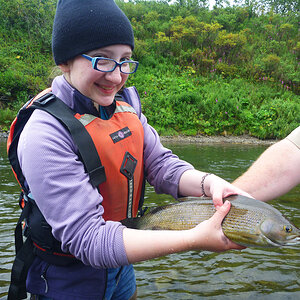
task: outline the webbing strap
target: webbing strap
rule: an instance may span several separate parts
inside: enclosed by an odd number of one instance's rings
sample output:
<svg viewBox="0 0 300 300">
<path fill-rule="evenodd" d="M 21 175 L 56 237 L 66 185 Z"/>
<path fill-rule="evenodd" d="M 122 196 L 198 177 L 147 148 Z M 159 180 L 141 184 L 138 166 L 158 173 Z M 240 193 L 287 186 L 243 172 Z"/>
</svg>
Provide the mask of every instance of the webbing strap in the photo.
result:
<svg viewBox="0 0 300 300">
<path fill-rule="evenodd" d="M 8 300 L 16 300 L 23 299 L 27 298 L 26 287 L 26 281 L 28 270 L 34 258 L 33 249 L 33 245 L 29 236 L 23 244 L 22 223 L 24 219 L 28 217 L 30 210 L 30 203 L 27 202 L 18 220 L 15 230 L 15 241 L 16 257 L 13 264 L 11 274 L 11 280 L 9 289 L 8 294 Z"/>
<path fill-rule="evenodd" d="M 78 148 L 81 158 L 86 170 L 89 175 L 91 184 L 98 189 L 99 184 L 103 183 L 106 179 L 105 171 L 103 166 L 102 166 L 100 158 L 91 137 L 87 131 L 84 126 L 79 120 L 74 117 L 74 112 L 63 102 L 57 98 L 54 94 L 49 93 L 35 101 L 32 107 L 41 109 L 49 113 L 57 119 L 67 128 L 71 135 L 74 141 Z"/>
<path fill-rule="evenodd" d="M 20 251 L 23 245 L 23 239 L 22 228 L 22 224 L 23 220 L 27 218 L 29 214 L 31 205 L 28 201 L 22 210 L 22 211 L 16 226 L 15 231 L 15 250 L 17 255 L 19 251 Z"/>
<path fill-rule="evenodd" d="M 8 300 L 14 300 L 25 299 L 27 298 L 26 285 L 26 281 L 28 270 L 34 259 L 35 255 L 33 251 L 33 244 L 29 236 L 17 254 L 13 264 L 11 275 L 11 281 L 8 293 Z"/>
</svg>

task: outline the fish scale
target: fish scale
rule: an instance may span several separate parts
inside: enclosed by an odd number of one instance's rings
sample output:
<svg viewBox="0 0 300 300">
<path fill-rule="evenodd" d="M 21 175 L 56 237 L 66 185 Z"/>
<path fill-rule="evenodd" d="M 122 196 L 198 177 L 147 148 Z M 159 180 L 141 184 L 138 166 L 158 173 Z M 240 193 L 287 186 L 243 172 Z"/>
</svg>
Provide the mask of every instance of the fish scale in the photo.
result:
<svg viewBox="0 0 300 300">
<path fill-rule="evenodd" d="M 222 222 L 222 228 L 225 235 L 231 240 L 243 246 L 274 247 L 295 245 L 300 243 L 300 230 L 285 218 L 277 209 L 266 203 L 254 199 L 239 195 L 234 195 L 226 198 L 232 204 L 229 212 Z M 181 198 L 181 202 L 159 207 L 152 209 L 142 217 L 128 219 L 122 220 L 122 224 L 130 228 L 148 230 L 187 230 L 212 217 L 216 210 L 213 204 L 212 199 L 195 197 Z"/>
</svg>

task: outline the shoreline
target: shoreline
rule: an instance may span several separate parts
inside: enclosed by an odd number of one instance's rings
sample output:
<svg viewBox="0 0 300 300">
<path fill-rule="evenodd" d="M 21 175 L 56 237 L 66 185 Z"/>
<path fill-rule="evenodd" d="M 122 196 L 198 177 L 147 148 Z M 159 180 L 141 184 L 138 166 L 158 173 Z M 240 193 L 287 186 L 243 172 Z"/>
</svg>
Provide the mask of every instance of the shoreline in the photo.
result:
<svg viewBox="0 0 300 300">
<path fill-rule="evenodd" d="M 186 143 L 190 144 L 194 143 L 201 144 L 233 144 L 256 145 L 271 145 L 275 143 L 280 140 L 262 140 L 248 135 L 234 136 L 229 135 L 227 136 L 201 136 L 203 135 L 195 136 L 184 136 L 178 135 L 180 136 L 162 136 L 160 137 L 162 142 L 165 143 Z"/>
<path fill-rule="evenodd" d="M 174 144 L 178 143 L 182 144 L 186 143 L 187 144 L 193 144 L 191 143 L 198 144 L 238 144 L 259 145 L 271 145 L 275 143 L 280 140 L 262 140 L 248 135 L 234 136 L 229 135 L 225 136 L 206 136 L 202 135 L 194 136 L 189 136 L 180 135 L 176 136 L 160 136 L 161 142 L 164 143 Z M 0 131 L 0 142 L 5 142 L 8 136 L 8 132 Z"/>
</svg>

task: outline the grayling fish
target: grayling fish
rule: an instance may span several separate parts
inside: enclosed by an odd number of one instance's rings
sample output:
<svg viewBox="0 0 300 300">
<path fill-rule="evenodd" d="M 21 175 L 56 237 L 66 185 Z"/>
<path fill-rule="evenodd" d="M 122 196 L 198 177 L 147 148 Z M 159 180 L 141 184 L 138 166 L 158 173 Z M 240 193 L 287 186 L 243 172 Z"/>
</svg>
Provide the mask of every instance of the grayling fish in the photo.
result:
<svg viewBox="0 0 300 300">
<path fill-rule="evenodd" d="M 243 246 L 268 247 L 275 247 L 296 245 L 300 243 L 300 230 L 289 221 L 276 209 L 267 203 L 240 195 L 235 195 L 225 198 L 231 202 L 231 209 L 223 221 L 222 226 L 223 232 L 229 239 L 238 244 Z M 211 199 L 207 198 L 193 197 L 185 197 L 181 202 L 159 207 L 152 209 L 142 217 L 126 219 L 121 222 L 129 228 L 159 230 L 183 230 L 192 228 L 201 222 L 210 218 L 215 212 L 215 208 Z"/>
</svg>

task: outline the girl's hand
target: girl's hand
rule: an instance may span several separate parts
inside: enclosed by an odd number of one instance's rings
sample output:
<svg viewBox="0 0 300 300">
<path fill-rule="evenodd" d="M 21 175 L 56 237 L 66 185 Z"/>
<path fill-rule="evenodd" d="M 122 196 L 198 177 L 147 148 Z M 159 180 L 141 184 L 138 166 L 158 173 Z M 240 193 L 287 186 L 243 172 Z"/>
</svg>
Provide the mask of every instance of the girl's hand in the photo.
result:
<svg viewBox="0 0 300 300">
<path fill-rule="evenodd" d="M 249 194 L 237 187 L 231 184 L 225 180 L 213 174 L 209 174 L 196 170 L 186 170 L 182 175 L 179 182 L 179 195 L 184 196 L 203 196 L 204 194 L 209 197 L 212 197 L 214 204 L 217 210 L 223 205 L 222 199 L 231 195 L 236 194 L 240 194 L 248 197 L 252 197 Z"/>
<path fill-rule="evenodd" d="M 209 219 L 201 223 L 192 229 L 187 232 L 189 232 L 187 236 L 188 241 L 187 241 L 190 245 L 191 250 L 206 250 L 216 252 L 220 252 L 232 249 L 239 249 L 237 250 L 245 249 L 245 247 L 238 245 L 227 238 L 223 233 L 221 225 L 223 220 L 229 211 L 231 205 L 229 201 L 225 201 L 225 203 L 221 206 L 220 206 L 213 216 Z"/>
<path fill-rule="evenodd" d="M 213 174 L 209 174 L 205 179 L 204 184 L 204 189 L 207 196 L 211 196 L 213 200 L 213 202 L 217 210 L 223 205 L 223 203 L 222 199 L 234 194 L 238 194 L 243 195 L 248 197 L 252 197 L 249 194 L 242 190 L 237 187 L 234 186 L 225 180 Z"/>
</svg>

